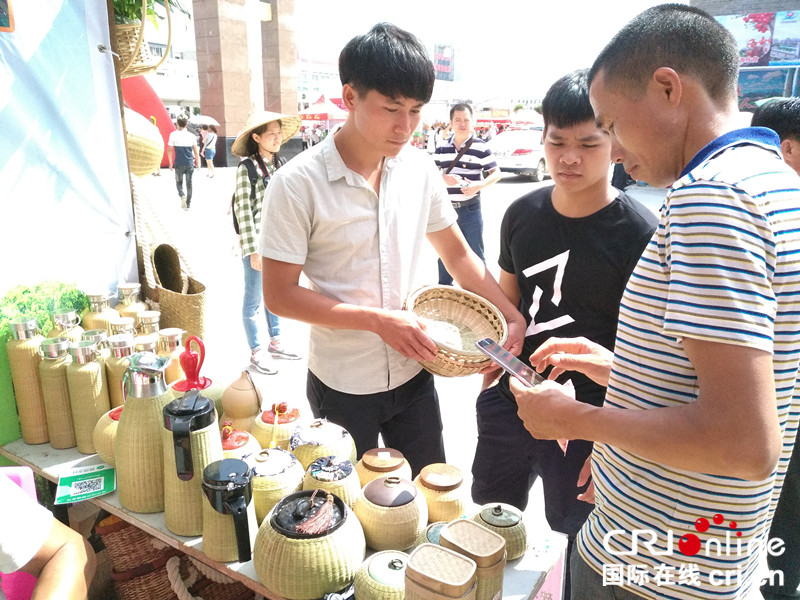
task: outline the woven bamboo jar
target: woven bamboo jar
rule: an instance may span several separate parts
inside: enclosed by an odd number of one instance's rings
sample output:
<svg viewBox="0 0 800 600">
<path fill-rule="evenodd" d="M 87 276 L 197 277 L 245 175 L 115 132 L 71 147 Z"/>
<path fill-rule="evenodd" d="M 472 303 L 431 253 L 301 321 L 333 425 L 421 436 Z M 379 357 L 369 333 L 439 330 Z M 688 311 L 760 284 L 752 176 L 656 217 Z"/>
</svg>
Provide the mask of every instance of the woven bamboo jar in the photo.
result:
<svg viewBox="0 0 800 600">
<path fill-rule="evenodd" d="M 22 433 L 23 440 L 29 444 L 41 444 L 49 440 L 44 401 L 39 375 L 39 365 L 42 360 L 39 349 L 44 338 L 38 331 L 36 318 L 20 317 L 10 320 L 11 337 L 6 346 Z"/>
<path fill-rule="evenodd" d="M 416 548 L 410 555 L 406 569 L 405 584 L 405 600 L 475 600 L 477 591 L 477 567 L 475 562 L 469 558 L 450 549 L 437 545 L 425 543 Z"/>
<path fill-rule="evenodd" d="M 110 404 L 104 366 L 100 361 L 96 343 L 87 339 L 70 345 L 69 351 L 73 360 L 67 367 L 67 378 L 77 449 L 84 454 L 92 454 L 96 452 L 93 441 L 94 428 L 98 421 L 110 408 Z"/>
<path fill-rule="evenodd" d="M 134 345 L 133 336 L 129 333 L 122 333 L 109 336 L 108 341 L 108 346 L 111 354 L 105 363 L 109 394 L 110 403 L 112 408 L 122 406 L 124 398 L 123 381 L 124 375 L 130 364 L 129 358 L 133 353 Z"/>
<path fill-rule="evenodd" d="M 137 330 L 140 335 L 146 335 L 157 334 L 160 328 L 159 323 L 161 315 L 160 311 L 152 310 L 146 310 L 136 313 L 135 317 Z"/>
<path fill-rule="evenodd" d="M 222 406 L 223 413 L 221 418 L 222 422 L 230 421 L 235 429 L 244 431 L 252 432 L 255 418 L 261 413 L 262 395 L 254 383 L 248 371 L 244 370 L 238 378 L 225 388 L 222 397 Z"/>
<path fill-rule="evenodd" d="M 367 484 L 363 489 L 363 495 L 357 499 L 354 510 L 364 530 L 367 545 L 374 550 L 406 550 L 413 546 L 417 538 L 428 522 L 428 511 L 424 496 L 410 481 L 393 476 L 379 478 Z"/>
<path fill-rule="evenodd" d="M 506 562 L 506 545 L 503 537 L 473 521 L 464 519 L 457 519 L 444 526 L 440 531 L 440 545 L 453 550 L 469 558 L 475 562 L 477 579 L 476 600 L 496 600 L 502 596 L 503 579 Z"/>
<path fill-rule="evenodd" d="M 357 499 L 363 494 L 357 474 L 349 459 L 340 459 L 332 456 L 317 458 L 307 469 L 304 477 L 302 489 L 307 490 L 321 489 L 338 496 L 352 509 Z"/>
<path fill-rule="evenodd" d="M 141 284 L 137 283 L 123 283 L 118 285 L 118 290 L 120 297 L 120 302 L 114 306 L 121 317 L 130 317 L 135 318 L 138 313 L 147 309 L 147 305 L 139 299 L 141 288 Z"/>
<path fill-rule="evenodd" d="M 344 428 L 325 419 L 316 419 L 306 425 L 298 425 L 290 440 L 290 449 L 300 461 L 304 469 L 308 468 L 312 462 L 318 458 L 329 456 L 333 456 L 341 458 L 348 458 L 354 465 L 357 459 L 355 443 L 352 437 Z"/>
<path fill-rule="evenodd" d="M 527 539 L 526 530 L 522 514 L 517 508 L 511 505 L 500 503 L 483 505 L 471 519 L 486 528 L 497 533 L 506 540 L 506 548 L 507 560 L 513 560 L 522 556 L 527 551 Z"/>
<path fill-rule="evenodd" d="M 291 436 L 300 421 L 300 409 L 290 407 L 284 402 L 274 403 L 270 409 L 267 409 L 257 415 L 253 423 L 251 431 L 264 449 L 271 446 L 273 442 L 276 447 L 289 450 Z M 278 412 L 276 424 L 276 408 Z"/>
<path fill-rule="evenodd" d="M 112 296 L 104 291 L 103 293 L 97 293 L 87 294 L 90 306 L 88 311 L 83 314 L 82 321 L 84 330 L 104 329 L 110 336 L 111 332 L 110 322 L 114 319 L 120 316 L 119 312 L 110 306 L 109 302 Z"/>
<path fill-rule="evenodd" d="M 105 366 L 112 353 L 108 346 L 108 330 L 102 329 L 86 329 L 81 336 L 81 340 L 91 341 L 95 343 L 97 352 L 95 358 L 103 366 L 101 375 L 103 379 L 104 385 L 107 389 L 108 385 L 107 375 Z"/>
<path fill-rule="evenodd" d="M 54 326 L 46 337 L 48 338 L 65 337 L 72 342 L 76 342 L 80 341 L 84 328 L 80 325 L 81 321 L 75 310 L 65 310 L 61 311 L 54 311 L 52 314 Z"/>
<path fill-rule="evenodd" d="M 72 360 L 69 351 L 70 340 L 64 337 L 43 339 L 40 349 L 40 354 L 43 358 L 39 365 L 39 376 L 41 384 L 46 415 L 49 440 L 52 447 L 58 449 L 74 448 L 76 444 L 74 426 L 72 416 L 66 370 Z"/>
<path fill-rule="evenodd" d="M 413 547 L 415 548 L 424 543 L 439 544 L 439 535 L 442 527 L 448 523 L 440 520 L 440 522 L 431 523 L 422 530 L 417 538 Z"/>
<path fill-rule="evenodd" d="M 203 470 L 210 464 L 224 458 L 213 402 L 195 390 L 191 390 L 178 399 L 172 400 L 163 409 L 164 498 L 166 527 L 173 533 L 184 536 L 199 536 L 203 531 L 203 497 L 201 485 Z"/>
<path fill-rule="evenodd" d="M 247 463 L 238 459 L 225 459 L 208 464 L 203 472 L 201 486 L 204 497 L 202 513 L 203 535 L 203 551 L 209 558 L 222 562 L 246 562 L 251 559 L 253 544 L 257 531 L 255 512 L 252 500 L 252 473 Z"/>
<path fill-rule="evenodd" d="M 165 378 L 168 386 L 176 382 L 183 378 L 183 372 L 180 365 L 180 357 L 183 348 L 181 344 L 182 335 L 186 332 L 179 328 L 166 328 L 158 330 L 159 340 L 157 353 L 161 356 L 169 356 L 171 360 L 165 372 Z"/>
<path fill-rule="evenodd" d="M 164 510 L 164 467 L 162 438 L 163 408 L 174 398 L 164 382 L 163 373 L 167 359 L 150 352 L 140 352 L 130 356 L 130 365 L 125 375 L 126 391 L 125 408 L 120 415 L 115 446 L 117 485 L 120 504 L 128 510 L 143 513 L 160 512 Z"/>
<path fill-rule="evenodd" d="M 405 590 L 405 571 L 409 556 L 405 553 L 393 550 L 375 553 L 366 560 L 356 573 L 354 583 L 355 597 L 360 600 L 404 600 Z"/>
<path fill-rule="evenodd" d="M 98 456 L 106 463 L 112 466 L 116 465 L 115 456 L 115 446 L 117 431 L 119 420 L 123 407 L 119 406 L 111 409 L 102 416 L 98 421 L 93 432 L 93 443 Z"/>
<path fill-rule="evenodd" d="M 423 467 L 414 482 L 422 492 L 428 505 L 429 522 L 448 521 L 462 517 L 469 502 L 468 491 L 462 486 L 463 476 L 460 470 L 455 466 L 443 463 L 434 463 Z"/>
<path fill-rule="evenodd" d="M 233 428 L 230 422 L 224 422 L 220 436 L 222 444 L 224 458 L 234 458 L 244 460 L 248 462 L 254 461 L 255 457 L 262 449 L 256 438 L 248 432 Z"/>
<path fill-rule="evenodd" d="M 389 448 L 375 448 L 365 451 L 356 465 L 356 468 L 362 488 L 371 481 L 380 477 L 395 476 L 405 479 L 412 480 L 412 471 L 410 465 L 401 452 L 395 449 Z"/>
<path fill-rule="evenodd" d="M 134 336 L 134 353 L 147 352 L 156 353 L 158 348 L 158 336 L 155 332 L 151 334 L 140 335 Z"/>
<path fill-rule="evenodd" d="M 313 492 L 307 490 L 288 495 L 277 504 L 260 526 L 254 546 L 254 566 L 259 579 L 268 589 L 283 597 L 298 600 L 312 600 L 342 589 L 351 583 L 364 559 L 366 551 L 364 533 L 358 519 L 342 500 L 334 495 L 317 494 L 312 502 Z M 320 533 L 302 533 L 295 528 L 316 516 L 322 506 L 330 502 L 329 511 L 333 515 Z"/>
<path fill-rule="evenodd" d="M 257 522 L 259 527 L 271 509 L 284 497 L 290 494 L 301 490 L 303 482 L 304 472 L 302 466 L 294 455 L 287 450 L 279 448 L 262 449 L 253 457 L 253 478 L 252 482 L 254 502 Z"/>
</svg>

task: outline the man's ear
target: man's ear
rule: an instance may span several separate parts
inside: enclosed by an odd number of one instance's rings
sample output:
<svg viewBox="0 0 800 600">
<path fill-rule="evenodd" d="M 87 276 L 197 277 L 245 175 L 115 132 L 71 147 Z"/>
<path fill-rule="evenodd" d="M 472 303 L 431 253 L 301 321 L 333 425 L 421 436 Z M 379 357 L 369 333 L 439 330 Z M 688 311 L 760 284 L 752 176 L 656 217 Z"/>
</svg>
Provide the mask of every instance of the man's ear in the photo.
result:
<svg viewBox="0 0 800 600">
<path fill-rule="evenodd" d="M 358 93 L 355 89 L 351 84 L 347 83 L 348 84 L 344 84 L 342 91 L 342 99 L 344 104 L 348 111 L 352 111 L 355 102 L 358 97 Z"/>
<path fill-rule="evenodd" d="M 800 174 L 800 141 L 792 138 L 785 138 L 780 145 L 784 160 L 787 164 Z"/>
<path fill-rule="evenodd" d="M 655 89 L 659 96 L 663 98 L 675 107 L 679 104 L 683 93 L 683 84 L 680 76 L 674 69 L 667 67 L 660 67 L 653 72 L 650 83 Z"/>
</svg>

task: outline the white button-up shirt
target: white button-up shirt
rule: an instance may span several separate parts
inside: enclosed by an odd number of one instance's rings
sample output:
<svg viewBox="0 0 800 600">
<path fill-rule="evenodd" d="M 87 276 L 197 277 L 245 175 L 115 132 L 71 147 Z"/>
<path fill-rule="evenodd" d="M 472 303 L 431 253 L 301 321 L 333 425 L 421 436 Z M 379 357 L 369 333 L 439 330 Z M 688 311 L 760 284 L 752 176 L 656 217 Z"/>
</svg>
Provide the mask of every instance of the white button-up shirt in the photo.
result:
<svg viewBox="0 0 800 600">
<path fill-rule="evenodd" d="M 416 278 L 422 245 L 426 234 L 447 228 L 458 220 L 441 177 L 430 157 L 424 152 L 408 146 L 395 157 L 384 160 L 379 196 L 362 176 L 346 166 L 336 148 L 333 135 L 329 135 L 322 143 L 300 154 L 276 172 L 268 188 L 262 215 L 259 253 L 271 259 L 301 265 L 312 290 L 344 303 L 388 309 L 401 309 L 406 296 L 422 284 Z M 311 326 L 308 368 L 327 386 L 345 393 L 366 394 L 394 389 L 413 378 L 421 369 L 418 362 L 404 357 L 383 342 L 379 336 L 368 331 L 335 329 Z"/>
</svg>

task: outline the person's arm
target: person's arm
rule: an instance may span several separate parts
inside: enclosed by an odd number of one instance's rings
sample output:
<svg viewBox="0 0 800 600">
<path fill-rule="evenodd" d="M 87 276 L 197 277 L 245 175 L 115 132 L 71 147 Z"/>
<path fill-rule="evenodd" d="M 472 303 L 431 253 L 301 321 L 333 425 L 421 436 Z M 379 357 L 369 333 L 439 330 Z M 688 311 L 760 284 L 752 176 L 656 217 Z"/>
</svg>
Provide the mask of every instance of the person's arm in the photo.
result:
<svg viewBox="0 0 800 600">
<path fill-rule="evenodd" d="M 781 437 L 776 405 L 772 357 L 768 352 L 742 346 L 705 341 L 684 337 L 682 343 L 698 377 L 699 393 L 697 401 L 679 406 L 640 410 L 597 407 L 575 401 L 562 392 L 558 384 L 547 382 L 533 389 L 511 384 L 519 405 L 519 414 L 529 431 L 539 439 L 582 439 L 609 444 L 655 462 L 690 471 L 754 480 L 766 479 L 775 468 L 781 449 Z"/>
<path fill-rule="evenodd" d="M 96 569 L 96 556 L 88 542 L 77 532 L 71 529 L 54 518 L 52 528 L 44 544 L 33 558 L 20 569 L 37 577 L 37 581 L 32 594 L 32 600 L 50 600 L 54 599 L 73 600 L 85 600 Z"/>
<path fill-rule="evenodd" d="M 175 151 L 174 147 L 171 143 L 168 147 L 168 151 L 169 169 L 173 170 L 174 159 L 175 155 Z"/>
<path fill-rule="evenodd" d="M 436 357 L 437 347 L 425 333 L 415 315 L 408 311 L 365 307 L 338 301 L 300 285 L 299 281 L 303 266 L 262 257 L 262 273 L 265 305 L 269 311 L 276 315 L 328 328 L 370 331 L 380 336 L 384 342 L 406 357 L 420 361 L 431 361 Z"/>
<path fill-rule="evenodd" d="M 444 229 L 426 235 L 448 271 L 463 288 L 481 296 L 494 304 L 505 317 L 508 327 L 508 335 L 505 348 L 515 356 L 521 351 L 526 327 L 525 319 L 505 294 L 480 258 L 470 249 L 456 223 Z"/>
<path fill-rule="evenodd" d="M 515 306 L 519 306 L 520 298 L 520 294 L 518 284 L 514 274 L 501 269 L 498 284 L 510 303 Z M 482 391 L 497 381 L 502 372 L 500 365 L 492 366 L 494 367 L 481 372 L 483 374 Z"/>
<path fill-rule="evenodd" d="M 193 146 L 193 152 L 194 156 L 195 166 L 199 168 L 201 166 L 200 157 L 198 149 L 198 145 L 195 143 Z"/>
<path fill-rule="evenodd" d="M 495 183 L 501 179 L 501 173 L 500 168 L 496 167 L 489 171 L 489 176 L 481 181 L 469 186 L 466 186 L 460 190 L 467 197 L 471 197 L 477 194 L 477 193 Z"/>
</svg>

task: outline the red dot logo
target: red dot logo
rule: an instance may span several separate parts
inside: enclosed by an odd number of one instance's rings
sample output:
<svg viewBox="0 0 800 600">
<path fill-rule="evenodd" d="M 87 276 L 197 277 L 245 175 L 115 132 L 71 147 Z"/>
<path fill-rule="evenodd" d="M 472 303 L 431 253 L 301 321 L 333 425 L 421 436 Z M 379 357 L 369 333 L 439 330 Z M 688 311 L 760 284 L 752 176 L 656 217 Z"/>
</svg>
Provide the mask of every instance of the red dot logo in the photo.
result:
<svg viewBox="0 0 800 600">
<path fill-rule="evenodd" d="M 713 522 L 718 525 L 723 523 L 724 519 L 723 515 L 718 513 L 713 516 Z"/>
<path fill-rule="evenodd" d="M 689 533 L 681 537 L 678 543 L 678 545 L 680 552 L 687 556 L 693 556 L 697 554 L 701 547 L 701 542 L 697 535 Z"/>
<path fill-rule="evenodd" d="M 709 529 L 710 525 L 709 521 L 705 518 L 700 517 L 695 522 L 695 530 L 701 533 L 705 532 Z"/>
</svg>

